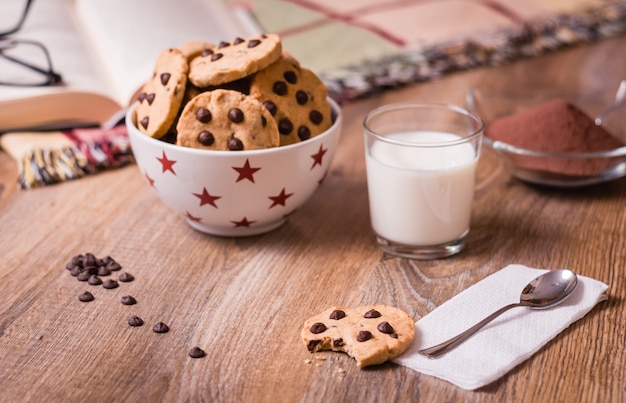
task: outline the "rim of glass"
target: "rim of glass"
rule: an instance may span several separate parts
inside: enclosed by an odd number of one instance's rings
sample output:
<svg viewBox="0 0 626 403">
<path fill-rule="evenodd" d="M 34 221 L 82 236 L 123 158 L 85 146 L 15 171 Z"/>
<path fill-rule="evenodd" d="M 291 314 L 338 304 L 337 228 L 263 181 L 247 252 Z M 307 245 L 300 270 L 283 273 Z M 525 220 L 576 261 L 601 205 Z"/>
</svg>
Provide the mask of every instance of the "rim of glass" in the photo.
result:
<svg viewBox="0 0 626 403">
<path fill-rule="evenodd" d="M 363 127 L 366 133 L 381 141 L 391 144 L 414 147 L 440 147 L 466 143 L 473 141 L 476 137 L 480 137 L 485 127 L 485 123 L 479 115 L 457 105 L 444 103 L 392 103 L 377 108 L 367 113 L 363 120 Z M 368 127 L 368 121 L 380 114 L 394 110 L 407 109 L 425 109 L 427 108 L 444 109 L 461 115 L 471 119 L 478 125 L 478 128 L 467 135 L 451 141 L 432 142 L 426 143 L 415 141 L 406 141 L 389 138 L 383 135 L 378 134 Z"/>
</svg>

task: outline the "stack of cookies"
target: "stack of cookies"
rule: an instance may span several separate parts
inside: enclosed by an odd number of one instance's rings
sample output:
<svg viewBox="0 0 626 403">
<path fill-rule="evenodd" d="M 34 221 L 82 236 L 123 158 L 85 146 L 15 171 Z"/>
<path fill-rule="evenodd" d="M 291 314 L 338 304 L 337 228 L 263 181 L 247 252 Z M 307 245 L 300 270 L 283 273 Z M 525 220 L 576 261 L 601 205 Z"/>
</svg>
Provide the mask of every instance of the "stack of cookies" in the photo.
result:
<svg viewBox="0 0 626 403">
<path fill-rule="evenodd" d="M 237 38 L 231 42 L 222 42 L 217 45 L 199 41 L 188 42 L 179 47 L 163 50 L 155 63 L 154 73 L 138 93 L 135 119 L 138 129 L 147 135 L 183 146 L 202 149 L 232 151 L 263 149 L 302 142 L 323 132 L 333 124 L 325 85 L 313 72 L 300 66 L 298 61 L 282 49 L 280 37 L 275 34 L 263 34 L 247 38 Z"/>
</svg>

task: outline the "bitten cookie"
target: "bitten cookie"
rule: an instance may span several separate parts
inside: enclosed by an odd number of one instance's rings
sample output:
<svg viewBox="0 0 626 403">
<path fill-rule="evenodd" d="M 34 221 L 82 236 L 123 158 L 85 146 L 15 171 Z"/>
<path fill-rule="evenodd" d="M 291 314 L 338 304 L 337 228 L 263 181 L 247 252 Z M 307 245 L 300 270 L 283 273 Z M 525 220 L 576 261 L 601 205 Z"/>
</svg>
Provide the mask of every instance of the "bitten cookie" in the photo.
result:
<svg viewBox="0 0 626 403">
<path fill-rule="evenodd" d="M 187 59 L 179 49 L 171 48 L 161 52 L 155 64 L 155 69 L 153 75 L 140 91 L 137 97 L 139 103 L 135 111 L 137 128 L 142 132 L 156 138 L 162 138 L 174 123 L 180 108 L 185 91 L 187 81 L 188 65 Z"/>
<path fill-rule="evenodd" d="M 269 113 L 259 101 L 236 91 L 218 89 L 198 94 L 186 104 L 182 112 L 177 125 L 177 145 L 202 149 L 236 151 L 262 149 L 279 146 L 278 132 L 276 124 Z"/>
<path fill-rule="evenodd" d="M 323 132 L 331 126 L 331 108 L 327 100 L 327 91 L 325 85 L 312 71 L 300 67 L 298 62 L 286 54 L 268 67 L 258 72 L 253 76 L 249 94 L 262 102 L 270 112 L 278 124 L 281 145 L 287 145 L 306 140 Z"/>
<path fill-rule="evenodd" d="M 194 85 L 200 88 L 219 85 L 246 77 L 268 66 L 280 57 L 282 50 L 282 46 L 279 35 L 274 34 L 265 34 L 244 39 L 238 38 L 231 42 L 222 42 L 214 49 L 203 52 L 190 62 L 189 79 Z"/>
<path fill-rule="evenodd" d="M 355 359 L 358 367 L 380 364 L 397 357 L 404 353 L 412 343 L 415 331 L 413 319 L 406 313 L 398 308 L 382 305 L 373 305 L 354 308 L 333 307 L 321 313 L 306 320 L 301 333 L 302 340 L 310 352 L 324 351 L 328 350 L 345 352 Z"/>
</svg>

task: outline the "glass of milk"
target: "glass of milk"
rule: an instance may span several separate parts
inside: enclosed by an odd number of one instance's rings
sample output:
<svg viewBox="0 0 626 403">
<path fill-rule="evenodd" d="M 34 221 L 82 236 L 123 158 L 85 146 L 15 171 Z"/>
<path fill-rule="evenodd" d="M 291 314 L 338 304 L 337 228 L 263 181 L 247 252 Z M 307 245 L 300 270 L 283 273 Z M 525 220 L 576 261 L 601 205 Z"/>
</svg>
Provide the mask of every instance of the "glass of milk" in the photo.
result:
<svg viewBox="0 0 626 403">
<path fill-rule="evenodd" d="M 479 116 L 457 106 L 442 104 L 420 104 L 402 103 L 383 106 L 370 112 L 364 120 L 366 168 L 371 222 L 378 246 L 393 255 L 417 259 L 433 259 L 446 257 L 460 252 L 463 248 L 469 231 L 475 180 L 476 165 L 479 157 L 484 125 Z"/>
</svg>

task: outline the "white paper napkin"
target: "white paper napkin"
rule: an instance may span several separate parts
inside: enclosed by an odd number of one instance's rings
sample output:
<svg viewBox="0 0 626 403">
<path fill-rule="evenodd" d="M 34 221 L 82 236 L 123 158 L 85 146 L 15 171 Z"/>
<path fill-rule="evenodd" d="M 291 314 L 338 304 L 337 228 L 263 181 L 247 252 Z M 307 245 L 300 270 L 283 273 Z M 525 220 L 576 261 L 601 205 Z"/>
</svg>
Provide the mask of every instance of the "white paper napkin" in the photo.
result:
<svg viewBox="0 0 626 403">
<path fill-rule="evenodd" d="M 394 362 L 411 368 L 421 373 L 438 377 L 465 389 L 474 390 L 494 381 L 531 356 L 556 335 L 589 312 L 599 302 L 608 299 L 605 293 L 609 286 L 599 281 L 578 275 L 578 284 L 572 295 L 558 306 L 545 310 L 535 310 L 525 307 L 516 307 L 504 313 L 462 344 L 439 358 L 429 358 L 418 353 L 420 349 L 430 347 L 446 340 L 465 330 L 504 305 L 519 302 L 519 295 L 526 284 L 548 270 L 535 269 L 513 263 L 473 285 L 416 322 L 415 340 L 411 348 Z"/>
</svg>

